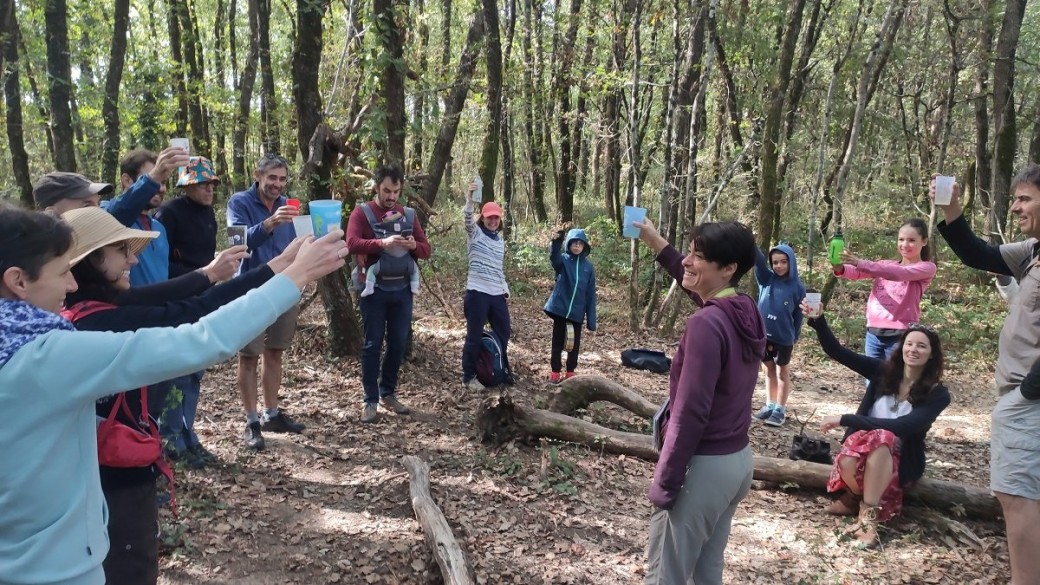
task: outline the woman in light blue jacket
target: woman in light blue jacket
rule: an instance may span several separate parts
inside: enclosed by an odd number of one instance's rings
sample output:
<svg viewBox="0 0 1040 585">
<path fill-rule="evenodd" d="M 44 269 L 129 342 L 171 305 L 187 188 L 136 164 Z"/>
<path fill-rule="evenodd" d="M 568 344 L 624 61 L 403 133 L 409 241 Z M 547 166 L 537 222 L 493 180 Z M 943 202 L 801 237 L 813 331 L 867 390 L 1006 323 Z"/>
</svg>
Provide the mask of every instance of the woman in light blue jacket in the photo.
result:
<svg viewBox="0 0 1040 585">
<path fill-rule="evenodd" d="M 574 376 L 580 349 L 582 327 L 586 320 L 589 331 L 595 331 L 597 326 L 596 313 L 596 283 L 594 267 L 588 259 L 591 249 L 587 235 L 582 229 L 574 228 L 565 234 L 561 229 L 552 240 L 550 250 L 550 262 L 556 274 L 555 286 L 543 310 L 554 321 L 552 342 L 550 383 L 560 383 L 562 365 L 561 352 L 567 350 L 567 357 L 565 379 Z"/>
<path fill-rule="evenodd" d="M 259 288 L 192 325 L 175 328 L 150 328 L 131 333 L 76 332 L 71 323 L 59 317 L 66 294 L 77 289 L 70 267 L 84 255 L 74 247 L 71 228 L 53 216 L 0 205 L 0 411 L 8 414 L 0 428 L 0 584 L 102 585 L 105 581 L 102 563 L 110 546 L 106 532 L 107 510 L 100 486 L 97 454 L 95 400 L 119 390 L 144 386 L 195 371 L 230 357 L 299 300 L 301 290 L 312 281 L 343 266 L 346 249 L 339 230 L 317 241 L 305 243 L 291 266 Z M 98 234 L 98 241 L 146 240 L 156 233 L 121 228 L 115 233 Z"/>
</svg>

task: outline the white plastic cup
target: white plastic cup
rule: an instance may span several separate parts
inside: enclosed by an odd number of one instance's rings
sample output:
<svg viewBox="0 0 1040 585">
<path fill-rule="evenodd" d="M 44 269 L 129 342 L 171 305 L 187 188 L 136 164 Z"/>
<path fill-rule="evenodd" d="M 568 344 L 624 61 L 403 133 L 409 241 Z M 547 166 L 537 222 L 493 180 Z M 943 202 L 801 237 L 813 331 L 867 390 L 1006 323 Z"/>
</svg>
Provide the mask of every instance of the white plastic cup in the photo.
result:
<svg viewBox="0 0 1040 585">
<path fill-rule="evenodd" d="M 955 182 L 955 177 L 951 176 L 935 176 L 935 191 L 934 204 L 941 206 L 949 206 L 952 200 L 953 190 Z"/>
<path fill-rule="evenodd" d="M 314 234 L 310 215 L 301 215 L 299 216 L 293 217 L 292 221 L 295 232 L 297 238 L 305 237 Z"/>
<path fill-rule="evenodd" d="M 823 310 L 822 301 L 822 294 L 817 292 L 807 292 L 805 298 L 806 303 L 809 305 L 810 311 L 808 316 L 812 318 L 816 318 L 822 315 Z"/>
<path fill-rule="evenodd" d="M 188 138 L 172 138 L 170 141 L 170 147 L 179 148 L 183 149 L 186 153 L 190 155 L 190 143 Z"/>
<path fill-rule="evenodd" d="M 622 234 L 625 238 L 636 239 L 640 237 L 641 229 L 634 226 L 634 222 L 643 222 L 646 217 L 646 209 L 641 207 L 625 206 L 624 209 Z"/>
</svg>

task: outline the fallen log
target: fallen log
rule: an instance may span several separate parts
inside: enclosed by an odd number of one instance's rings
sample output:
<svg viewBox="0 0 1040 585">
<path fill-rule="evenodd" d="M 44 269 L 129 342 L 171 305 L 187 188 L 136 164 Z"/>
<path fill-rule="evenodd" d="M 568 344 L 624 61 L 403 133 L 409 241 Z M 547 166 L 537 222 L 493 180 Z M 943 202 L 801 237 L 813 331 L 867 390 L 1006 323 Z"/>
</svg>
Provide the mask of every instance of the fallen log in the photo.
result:
<svg viewBox="0 0 1040 585">
<path fill-rule="evenodd" d="M 611 402 L 636 414 L 651 419 L 660 406 L 655 404 L 636 392 L 602 376 L 580 375 L 565 380 L 559 385 L 551 401 L 549 409 L 557 413 L 570 414 L 581 408 L 587 408 L 592 402 L 601 401 Z"/>
<path fill-rule="evenodd" d="M 464 554 L 442 512 L 430 495 L 429 468 L 425 462 L 415 456 L 404 456 L 401 460 L 410 477 L 410 493 L 413 509 L 423 529 L 424 537 L 440 568 L 446 585 L 473 585 L 475 581 L 472 576 Z"/>
<path fill-rule="evenodd" d="M 603 452 L 630 456 L 656 463 L 657 457 L 649 435 L 618 431 L 559 413 L 539 409 L 515 403 L 509 395 L 494 394 L 485 399 L 477 418 L 478 430 L 483 441 L 498 444 L 512 440 L 533 441 L 543 437 L 581 444 Z M 905 493 L 909 504 L 919 504 L 976 519 L 993 520 L 1002 517 L 999 502 L 987 490 L 973 486 L 924 477 Z M 822 490 L 826 488 L 831 466 L 821 464 L 760 456 L 754 456 L 754 479 L 778 483 L 792 483 L 804 488 Z"/>
</svg>

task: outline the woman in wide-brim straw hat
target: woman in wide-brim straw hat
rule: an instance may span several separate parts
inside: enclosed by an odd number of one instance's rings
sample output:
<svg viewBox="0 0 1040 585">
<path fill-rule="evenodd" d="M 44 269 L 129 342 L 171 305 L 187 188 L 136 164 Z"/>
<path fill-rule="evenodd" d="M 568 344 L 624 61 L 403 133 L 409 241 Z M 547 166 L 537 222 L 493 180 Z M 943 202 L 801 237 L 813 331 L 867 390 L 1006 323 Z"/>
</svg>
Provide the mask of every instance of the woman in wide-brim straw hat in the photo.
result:
<svg viewBox="0 0 1040 585">
<path fill-rule="evenodd" d="M 194 322 L 269 280 L 290 265 L 303 240 L 292 243 L 283 253 L 268 263 L 220 285 L 210 288 L 211 280 L 224 280 L 232 276 L 246 252 L 245 245 L 228 248 L 215 260 L 210 276 L 199 271 L 159 284 L 130 289 L 129 270 L 137 263 L 136 252 L 142 248 L 141 232 L 125 228 L 106 212 L 95 208 L 66 213 L 63 217 L 73 228 L 78 251 L 84 258 L 72 270 L 80 288 L 66 298 L 68 309 L 62 313 L 80 330 L 121 332 L 153 327 L 173 327 Z M 131 466 L 107 460 L 103 446 L 99 441 L 102 487 L 109 509 L 108 533 L 111 546 L 104 568 L 108 583 L 156 583 L 158 544 L 153 532 L 158 519 L 155 476 L 166 468 L 161 460 Z M 131 413 L 127 415 L 117 408 L 117 394 L 97 403 L 97 415 L 106 420 L 115 412 L 118 421 L 145 434 L 154 433 L 154 428 L 140 423 L 148 406 L 149 392 L 136 389 L 122 394 Z M 168 444 L 166 454 L 197 469 L 217 459 L 195 439 L 185 450 L 174 452 Z M 194 419 L 197 402 L 183 411 Z"/>
<path fill-rule="evenodd" d="M 91 253 L 90 246 L 75 245 L 71 226 L 50 215 L 0 205 L 0 409 L 8 415 L 0 429 L 0 555 L 0 582 L 102 585 L 106 580 L 101 564 L 110 549 L 105 527 L 109 515 L 101 489 L 98 467 L 95 401 L 117 389 L 136 388 L 197 370 L 231 356 L 298 301 L 302 289 L 313 280 L 342 267 L 346 250 L 339 230 L 317 241 L 304 241 L 293 263 L 258 289 L 230 303 L 193 325 L 176 328 L 147 328 L 132 333 L 78 332 L 60 315 L 66 296 L 78 289 L 71 271 L 74 257 Z M 121 231 L 122 242 L 137 238 L 146 232 Z M 115 231 L 97 237 L 93 244 L 112 241 Z"/>
</svg>

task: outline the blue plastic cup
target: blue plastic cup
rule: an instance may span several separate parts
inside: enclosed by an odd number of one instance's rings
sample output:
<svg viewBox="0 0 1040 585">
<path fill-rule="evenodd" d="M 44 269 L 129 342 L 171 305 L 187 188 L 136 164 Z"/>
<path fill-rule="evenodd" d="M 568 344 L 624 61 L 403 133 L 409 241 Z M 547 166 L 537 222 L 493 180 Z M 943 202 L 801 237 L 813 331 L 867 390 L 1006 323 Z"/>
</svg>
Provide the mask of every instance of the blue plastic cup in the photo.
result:
<svg viewBox="0 0 1040 585">
<path fill-rule="evenodd" d="M 343 202 L 336 200 L 317 200 L 309 202 L 309 208 L 314 236 L 320 238 L 335 229 L 339 229 L 342 222 L 342 214 Z"/>
<path fill-rule="evenodd" d="M 634 239 L 639 238 L 641 230 L 632 224 L 637 221 L 641 222 L 645 220 L 646 216 L 646 209 L 640 207 L 624 206 L 623 229 L 622 233 L 624 237 Z"/>
</svg>

